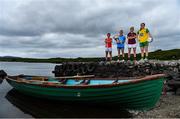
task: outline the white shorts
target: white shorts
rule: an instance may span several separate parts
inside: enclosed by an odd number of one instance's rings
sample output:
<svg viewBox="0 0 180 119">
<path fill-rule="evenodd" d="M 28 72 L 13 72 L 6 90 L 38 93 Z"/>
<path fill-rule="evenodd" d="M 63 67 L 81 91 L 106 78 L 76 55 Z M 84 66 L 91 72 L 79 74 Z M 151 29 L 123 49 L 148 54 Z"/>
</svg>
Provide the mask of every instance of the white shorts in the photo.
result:
<svg viewBox="0 0 180 119">
<path fill-rule="evenodd" d="M 112 48 L 106 48 L 105 51 L 108 52 L 112 52 Z"/>
<path fill-rule="evenodd" d="M 128 44 L 128 48 L 136 48 L 137 46 L 137 44 Z"/>
</svg>

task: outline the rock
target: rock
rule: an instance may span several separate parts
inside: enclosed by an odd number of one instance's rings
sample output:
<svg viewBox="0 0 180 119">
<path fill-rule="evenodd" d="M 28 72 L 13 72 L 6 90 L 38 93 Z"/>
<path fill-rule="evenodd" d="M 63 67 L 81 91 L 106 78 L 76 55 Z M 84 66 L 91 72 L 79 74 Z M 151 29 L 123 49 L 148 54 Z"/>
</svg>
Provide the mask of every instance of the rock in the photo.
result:
<svg viewBox="0 0 180 119">
<path fill-rule="evenodd" d="M 101 66 L 105 65 L 105 61 L 100 61 L 99 64 Z"/>
<path fill-rule="evenodd" d="M 3 81 L 3 79 L 0 79 L 0 85 Z"/>
<path fill-rule="evenodd" d="M 177 91 L 180 87 L 180 81 L 170 80 L 168 82 L 167 80 L 167 85 L 170 87 L 173 92 L 175 92 L 176 95 Z"/>
<path fill-rule="evenodd" d="M 180 78 L 178 77 L 176 78 L 175 78 L 172 80 L 179 81 L 180 81 Z"/>
<path fill-rule="evenodd" d="M 177 63 L 175 62 L 171 62 L 168 64 L 172 67 L 176 67 L 177 65 Z"/>
<path fill-rule="evenodd" d="M 7 74 L 4 70 L 0 70 L 0 79 L 4 79 L 7 75 Z"/>
<path fill-rule="evenodd" d="M 176 91 L 176 95 L 180 95 L 180 89 L 179 87 Z"/>
<path fill-rule="evenodd" d="M 7 74 L 4 70 L 0 70 L 0 85 L 2 83 L 4 79 L 7 75 Z"/>
</svg>

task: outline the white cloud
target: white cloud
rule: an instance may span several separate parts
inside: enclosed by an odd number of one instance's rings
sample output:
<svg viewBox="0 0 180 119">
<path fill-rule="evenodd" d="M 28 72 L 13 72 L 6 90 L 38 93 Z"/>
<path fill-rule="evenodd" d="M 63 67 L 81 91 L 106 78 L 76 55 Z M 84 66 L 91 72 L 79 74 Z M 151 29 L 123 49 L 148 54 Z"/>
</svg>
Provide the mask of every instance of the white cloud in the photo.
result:
<svg viewBox="0 0 180 119">
<path fill-rule="evenodd" d="M 180 28 L 180 14 L 179 10 L 180 4 L 177 0 L 163 0 L 165 1 L 157 0 L 110 0 L 0 0 L 0 55 L 14 55 L 25 57 L 81 57 L 104 56 L 104 44 L 103 40 L 107 32 L 116 33 L 122 28 L 125 32 L 126 35 L 129 31 L 129 27 L 133 25 L 138 31 L 140 22 L 145 22 L 155 39 L 150 48 L 151 51 L 161 48 L 162 49 L 180 48 L 180 42 L 179 38 Z M 114 47 L 113 54 L 117 54 L 115 46 Z M 173 38 L 172 42 L 168 41 Z"/>
</svg>

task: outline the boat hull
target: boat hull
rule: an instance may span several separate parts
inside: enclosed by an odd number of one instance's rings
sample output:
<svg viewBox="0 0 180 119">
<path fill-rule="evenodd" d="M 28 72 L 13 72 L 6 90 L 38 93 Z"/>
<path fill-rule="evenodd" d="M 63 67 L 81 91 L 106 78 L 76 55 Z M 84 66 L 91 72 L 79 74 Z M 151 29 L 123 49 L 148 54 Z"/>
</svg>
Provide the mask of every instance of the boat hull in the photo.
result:
<svg viewBox="0 0 180 119">
<path fill-rule="evenodd" d="M 137 83 L 130 83 L 122 85 L 105 86 L 93 87 L 89 86 L 85 87 L 67 87 L 55 86 L 57 87 L 51 86 L 35 85 L 24 83 L 20 83 L 13 80 L 11 80 L 7 79 L 8 83 L 18 91 L 31 96 L 49 99 L 67 101 L 72 101 L 92 103 L 105 104 L 109 105 L 113 104 L 117 104 L 122 108 L 126 109 L 141 110 L 148 110 L 154 107 L 158 100 L 159 100 L 162 90 L 164 78 L 162 77 L 157 78 L 159 79 L 153 80 L 144 80 Z"/>
</svg>

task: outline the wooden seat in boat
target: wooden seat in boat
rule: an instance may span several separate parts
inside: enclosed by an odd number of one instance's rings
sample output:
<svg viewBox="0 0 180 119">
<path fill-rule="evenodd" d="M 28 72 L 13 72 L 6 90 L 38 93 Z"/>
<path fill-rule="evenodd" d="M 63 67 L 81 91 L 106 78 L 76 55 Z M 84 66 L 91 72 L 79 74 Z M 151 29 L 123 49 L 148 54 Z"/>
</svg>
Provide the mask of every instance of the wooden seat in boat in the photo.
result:
<svg viewBox="0 0 180 119">
<path fill-rule="evenodd" d="M 32 80 L 41 81 L 48 81 L 48 78 L 44 77 L 32 77 Z"/>
<path fill-rule="evenodd" d="M 81 83 L 80 81 L 80 85 L 88 85 L 90 82 L 90 80 L 88 80 L 84 79 Z"/>
</svg>

